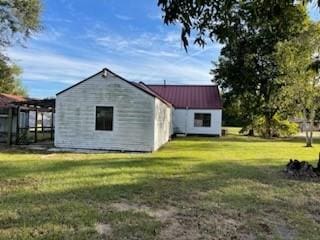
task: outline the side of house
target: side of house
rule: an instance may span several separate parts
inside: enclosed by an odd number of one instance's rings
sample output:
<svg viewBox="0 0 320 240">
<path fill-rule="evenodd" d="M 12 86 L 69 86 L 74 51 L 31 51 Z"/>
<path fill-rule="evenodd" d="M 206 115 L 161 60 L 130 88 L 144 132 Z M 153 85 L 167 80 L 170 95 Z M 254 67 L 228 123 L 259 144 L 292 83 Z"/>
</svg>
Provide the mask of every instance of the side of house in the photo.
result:
<svg viewBox="0 0 320 240">
<path fill-rule="evenodd" d="M 156 98 L 155 101 L 155 110 L 154 137 L 154 144 L 155 148 L 153 149 L 155 150 L 159 149 L 162 145 L 169 141 L 170 137 L 173 133 L 173 128 L 172 123 L 173 119 L 172 112 L 173 114 L 173 109 L 168 107 L 165 103 Z"/>
<path fill-rule="evenodd" d="M 151 93 L 128 81 L 106 69 L 89 78 L 57 94 L 56 103 L 55 147 L 68 148 L 97 149 L 123 151 L 153 151 L 157 149 L 170 138 L 170 133 L 169 129 L 171 120 L 170 114 L 171 106 L 168 106 Z M 159 125 L 159 116 L 155 109 L 158 106 L 162 106 L 156 110 L 165 112 L 164 122 Z M 154 130 L 162 127 L 164 132 L 159 135 L 159 130 Z"/>
<path fill-rule="evenodd" d="M 222 109 L 175 109 L 173 117 L 174 128 L 176 133 L 191 134 L 197 134 L 208 135 L 219 136 L 221 135 L 222 115 Z"/>
<path fill-rule="evenodd" d="M 204 135 L 219 136 L 221 135 L 222 121 L 222 104 L 218 87 L 213 85 L 148 85 L 151 89 L 173 105 L 174 109 L 173 114 L 173 132 L 177 134 L 180 133 L 190 135 L 192 134 L 197 135 Z"/>
</svg>

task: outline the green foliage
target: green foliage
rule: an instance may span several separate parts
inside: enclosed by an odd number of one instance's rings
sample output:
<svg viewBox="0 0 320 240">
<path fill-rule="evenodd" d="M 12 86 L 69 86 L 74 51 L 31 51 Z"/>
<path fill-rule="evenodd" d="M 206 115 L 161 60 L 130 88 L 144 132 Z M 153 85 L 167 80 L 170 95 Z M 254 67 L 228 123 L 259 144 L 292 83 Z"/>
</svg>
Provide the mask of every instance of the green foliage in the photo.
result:
<svg viewBox="0 0 320 240">
<path fill-rule="evenodd" d="M 187 49 L 192 31 L 196 34 L 194 43 L 204 47 L 208 40 L 217 41 L 224 45 L 219 61 L 211 72 L 214 76 L 214 80 L 225 90 L 238 97 L 245 115 L 252 119 L 256 116 L 264 115 L 266 119 L 266 130 L 270 132 L 271 118 L 279 111 L 278 96 L 284 84 L 279 77 L 280 73 L 278 64 L 275 59 L 276 47 L 279 42 L 290 40 L 301 32 L 308 18 L 305 5 L 300 1 L 285 0 L 279 1 L 270 0 L 254 1 L 230 0 L 226 1 L 198 0 L 175 1 L 171 0 L 159 0 L 159 4 L 164 13 L 164 22 L 168 24 L 178 22 L 182 23 L 182 41 Z"/>
<path fill-rule="evenodd" d="M 277 48 L 276 61 L 280 68 L 281 74 L 278 78 L 285 83 L 285 88 L 283 88 L 280 95 L 281 101 L 281 109 L 292 114 L 299 114 L 303 116 L 304 121 L 310 123 L 309 128 L 306 132 L 306 141 L 308 146 L 312 146 L 312 139 L 313 123 L 317 113 L 320 109 L 319 103 L 320 99 L 320 78 L 319 74 L 320 64 L 319 58 L 320 40 L 320 24 L 309 22 L 305 27 L 302 33 L 289 41 L 286 41 L 278 44 Z"/>
<path fill-rule="evenodd" d="M 298 124 L 291 122 L 286 119 L 280 118 L 282 117 L 278 114 L 277 114 L 272 118 L 271 123 L 271 133 L 273 137 L 287 137 L 292 136 L 298 133 L 299 132 L 299 128 Z M 265 127 L 265 117 L 261 117 L 254 121 L 254 130 L 261 136 L 265 137 L 267 134 Z"/>
<path fill-rule="evenodd" d="M 241 18 L 245 17 L 245 13 L 241 10 L 249 10 L 253 6 L 258 8 L 253 9 L 253 14 L 248 16 L 257 22 L 257 26 L 265 26 L 269 24 L 269 22 L 278 19 L 278 25 L 284 29 L 291 25 L 290 18 L 293 16 L 288 12 L 284 13 L 283 10 L 285 8 L 289 9 L 298 5 L 305 5 L 314 1 L 312 0 L 297 0 L 299 1 L 287 0 L 278 1 L 270 0 L 255 1 L 247 0 L 191 0 L 185 0 L 181 1 L 173 0 L 158 0 L 158 5 L 161 9 L 163 13 L 163 19 L 165 24 L 173 24 L 180 23 L 182 27 L 181 34 L 181 39 L 186 49 L 187 49 L 192 32 L 195 32 L 194 43 L 204 47 L 209 41 L 219 40 L 225 43 L 227 39 L 224 36 L 226 32 L 233 33 L 229 31 L 231 26 L 235 32 L 232 34 L 237 35 L 237 25 L 233 25 Z M 317 2 L 320 7 L 320 0 Z M 273 28 L 270 28 L 270 32 L 272 32 Z"/>
<path fill-rule="evenodd" d="M 243 102 L 247 100 L 244 98 L 240 98 L 232 94 L 232 92 L 222 93 L 223 107 L 223 114 L 222 116 L 223 126 L 244 126 L 251 123 L 252 118 L 251 120 L 252 115 L 250 115 L 250 111 L 249 110 Z"/>
<path fill-rule="evenodd" d="M 39 31 L 41 27 L 40 22 L 41 4 L 40 0 L 0 0 L 0 92 L 22 95 L 26 95 L 26 91 L 17 77 L 21 74 L 21 69 L 15 65 L 10 65 L 8 57 L 2 52 L 8 47 L 16 43 L 23 44 L 24 40 L 29 37 L 33 33 Z"/>
<path fill-rule="evenodd" d="M 40 21 L 39 23 L 41 9 L 41 5 L 40 0 L 0 0 L 0 47 L 6 47 L 18 41 L 20 42 L 24 39 L 30 36 L 32 33 L 40 30 Z"/>
<path fill-rule="evenodd" d="M 279 110 L 278 101 L 278 96 L 284 84 L 278 77 L 280 73 L 275 57 L 276 47 L 279 42 L 288 40 L 298 35 L 302 30 L 307 18 L 306 11 L 302 5 L 279 4 L 266 1 L 254 1 L 242 5 L 237 9 L 238 15 L 233 18 L 233 23 L 226 27 L 226 31 L 223 36 L 226 40 L 225 46 L 223 47 L 219 61 L 211 72 L 215 78 L 215 82 L 219 84 L 223 89 L 226 89 L 239 98 L 242 99 L 241 104 L 244 104 L 243 108 L 249 109 L 248 113 L 254 116 L 264 115 L 265 119 L 266 138 L 271 136 L 272 118 Z M 249 101 L 242 100 L 244 99 L 249 99 Z"/>
<path fill-rule="evenodd" d="M 6 93 L 20 95 L 25 96 L 27 95 L 26 90 L 22 85 L 20 80 L 18 78 L 21 73 L 21 69 L 18 66 L 14 65 L 8 65 L 6 61 L 0 59 L 0 93 Z"/>
</svg>

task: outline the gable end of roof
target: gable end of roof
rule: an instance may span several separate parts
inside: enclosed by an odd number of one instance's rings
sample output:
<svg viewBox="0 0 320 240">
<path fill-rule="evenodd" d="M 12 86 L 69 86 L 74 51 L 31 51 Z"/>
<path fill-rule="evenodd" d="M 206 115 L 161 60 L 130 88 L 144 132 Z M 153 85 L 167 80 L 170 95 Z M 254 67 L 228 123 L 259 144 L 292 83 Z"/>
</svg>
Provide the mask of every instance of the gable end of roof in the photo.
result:
<svg viewBox="0 0 320 240">
<path fill-rule="evenodd" d="M 160 96 L 147 86 L 144 83 L 142 87 L 140 83 L 131 82 L 107 68 L 103 68 L 102 70 L 95 74 L 94 74 L 87 78 L 65 89 L 61 91 L 56 94 L 57 96 L 75 87 L 92 78 L 98 75 L 104 73 L 102 72 L 106 71 L 116 77 L 136 88 L 153 97 L 157 98 L 163 102 L 170 107 L 173 105 L 167 101 Z"/>
</svg>

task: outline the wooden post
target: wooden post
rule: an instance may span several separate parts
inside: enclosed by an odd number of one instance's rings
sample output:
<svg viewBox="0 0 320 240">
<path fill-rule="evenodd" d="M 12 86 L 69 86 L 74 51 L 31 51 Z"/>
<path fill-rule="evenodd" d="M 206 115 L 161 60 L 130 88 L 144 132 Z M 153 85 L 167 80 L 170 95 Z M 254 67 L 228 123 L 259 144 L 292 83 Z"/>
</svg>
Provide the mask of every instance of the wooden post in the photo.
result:
<svg viewBox="0 0 320 240">
<path fill-rule="evenodd" d="M 7 128 L 8 126 L 7 131 L 7 144 L 10 145 L 12 144 L 12 124 L 13 118 L 12 107 L 9 107 L 8 112 L 8 117 Z"/>
<path fill-rule="evenodd" d="M 20 106 L 18 106 L 17 109 L 16 124 L 16 136 L 15 140 L 16 144 L 19 144 L 19 140 L 20 128 L 20 123 L 19 125 L 20 121 Z"/>
<path fill-rule="evenodd" d="M 52 108 L 51 119 L 51 125 L 50 134 L 51 140 L 54 140 L 53 134 L 54 132 L 54 111 Z"/>
<path fill-rule="evenodd" d="M 36 107 L 35 114 L 35 128 L 34 132 L 35 130 L 34 141 L 36 144 L 37 140 L 37 130 L 38 132 L 37 127 L 38 123 L 37 125 L 38 115 L 38 110 Z"/>
<path fill-rule="evenodd" d="M 42 111 L 41 114 L 41 130 L 43 135 L 44 129 L 44 124 L 43 117 L 44 113 Z"/>
</svg>

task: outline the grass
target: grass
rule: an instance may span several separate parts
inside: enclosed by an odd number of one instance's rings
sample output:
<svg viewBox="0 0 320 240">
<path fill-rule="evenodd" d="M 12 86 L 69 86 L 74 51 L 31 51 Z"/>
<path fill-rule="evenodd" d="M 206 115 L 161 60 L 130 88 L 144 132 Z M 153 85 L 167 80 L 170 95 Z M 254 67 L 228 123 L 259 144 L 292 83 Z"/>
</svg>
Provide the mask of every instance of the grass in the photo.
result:
<svg viewBox="0 0 320 240">
<path fill-rule="evenodd" d="M 233 133 L 223 138 L 200 138 L 194 137 L 177 139 L 169 143 L 156 153 L 148 154 L 80 154 L 13 151 L 7 150 L 0 152 L 0 239 L 230 239 L 319 239 L 320 231 L 320 183 L 290 180 L 284 177 L 281 172 L 290 157 L 311 161 L 315 165 L 320 146 L 317 142 L 313 148 L 304 148 L 303 140 L 267 140 L 238 136 Z"/>
</svg>

